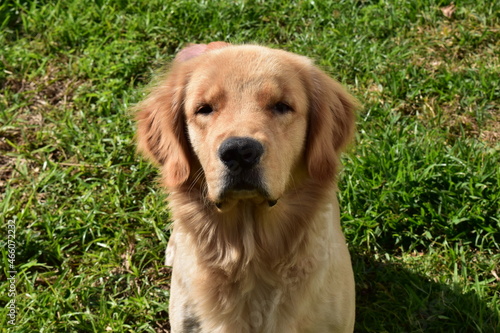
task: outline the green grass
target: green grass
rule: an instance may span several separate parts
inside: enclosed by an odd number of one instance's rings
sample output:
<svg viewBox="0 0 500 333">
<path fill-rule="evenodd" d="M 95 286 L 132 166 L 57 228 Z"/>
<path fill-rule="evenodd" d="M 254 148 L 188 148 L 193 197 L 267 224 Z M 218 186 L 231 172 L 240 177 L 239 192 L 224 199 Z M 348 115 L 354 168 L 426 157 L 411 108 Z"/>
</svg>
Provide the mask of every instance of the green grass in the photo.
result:
<svg viewBox="0 0 500 333">
<path fill-rule="evenodd" d="M 1 237 L 0 332 L 165 332 L 168 327 L 169 270 L 163 266 L 163 254 L 168 238 L 169 213 L 165 207 L 165 196 L 155 183 L 156 171 L 134 153 L 134 124 L 127 109 L 142 97 L 141 90 L 156 71 L 169 61 L 185 43 L 218 40 L 259 43 L 307 55 L 348 87 L 365 106 L 359 115 L 357 143 L 344 158 L 345 167 L 339 184 L 343 223 L 353 256 L 357 285 L 357 332 L 493 332 L 500 327 L 500 59 L 500 2 L 483 0 L 458 2 L 452 18 L 446 18 L 439 8 L 449 5 L 449 1 L 187 1 L 53 1 L 7 0 L 0 3 L 0 234 L 7 235 L 9 222 L 16 222 L 16 326 L 8 325 L 9 263 L 7 237 Z"/>
</svg>

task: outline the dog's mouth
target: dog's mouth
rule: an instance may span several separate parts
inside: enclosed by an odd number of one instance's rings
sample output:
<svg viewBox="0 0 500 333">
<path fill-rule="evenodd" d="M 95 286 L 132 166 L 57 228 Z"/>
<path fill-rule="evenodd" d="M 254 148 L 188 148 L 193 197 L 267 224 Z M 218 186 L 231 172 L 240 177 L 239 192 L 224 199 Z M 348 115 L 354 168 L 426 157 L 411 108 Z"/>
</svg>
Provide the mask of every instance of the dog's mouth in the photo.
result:
<svg viewBox="0 0 500 333">
<path fill-rule="evenodd" d="M 220 211 L 228 210 L 237 204 L 244 201 L 247 202 L 251 202 L 257 205 L 264 205 L 270 207 L 277 205 L 278 199 L 272 198 L 264 186 L 260 182 L 256 182 L 226 181 L 220 196 L 214 201 L 216 208 Z"/>
<path fill-rule="evenodd" d="M 218 211 L 221 212 L 227 211 L 236 206 L 242 199 L 230 198 L 231 199 L 226 199 L 218 201 L 217 200 L 214 204 Z M 250 201 L 257 205 L 266 207 L 271 208 L 277 205 L 278 201 L 278 199 L 265 199 L 261 197 L 253 197 L 250 199 L 246 199 L 246 201 Z"/>
</svg>

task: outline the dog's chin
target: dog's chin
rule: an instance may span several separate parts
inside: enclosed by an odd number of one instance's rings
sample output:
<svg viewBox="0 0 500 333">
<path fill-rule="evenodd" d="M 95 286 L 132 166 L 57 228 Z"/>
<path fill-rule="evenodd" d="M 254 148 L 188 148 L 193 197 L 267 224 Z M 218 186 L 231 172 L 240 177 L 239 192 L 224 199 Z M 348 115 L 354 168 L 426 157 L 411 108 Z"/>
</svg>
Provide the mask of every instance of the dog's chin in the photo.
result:
<svg viewBox="0 0 500 333">
<path fill-rule="evenodd" d="M 237 190 L 233 191 L 229 191 L 220 196 L 215 200 L 213 200 L 214 205 L 219 212 L 226 212 L 231 210 L 239 204 L 242 203 L 250 203 L 259 206 L 270 208 L 274 207 L 278 203 L 278 199 L 271 198 L 266 194 L 261 193 L 260 191 L 254 190 Z"/>
</svg>

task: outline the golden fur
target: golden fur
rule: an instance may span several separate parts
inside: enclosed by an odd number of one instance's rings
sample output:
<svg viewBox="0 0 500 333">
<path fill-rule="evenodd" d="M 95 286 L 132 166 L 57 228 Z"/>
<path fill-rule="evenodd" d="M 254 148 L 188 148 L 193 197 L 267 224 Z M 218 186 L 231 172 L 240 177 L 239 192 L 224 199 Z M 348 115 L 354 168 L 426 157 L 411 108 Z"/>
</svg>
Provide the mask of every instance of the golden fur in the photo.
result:
<svg viewBox="0 0 500 333">
<path fill-rule="evenodd" d="M 189 46 L 178 54 L 170 70 L 136 107 L 138 126 L 138 149 L 159 166 L 163 184 L 169 193 L 168 201 L 174 219 L 173 230 L 167 251 L 167 263 L 173 266 L 170 306 L 171 332 L 250 332 L 352 332 L 354 323 L 354 285 L 349 255 L 340 226 L 335 180 L 339 165 L 339 154 L 353 134 L 355 101 L 341 86 L 312 64 L 308 58 L 283 51 L 252 45 L 235 46 L 220 42 Z M 252 170 L 233 171 L 220 159 L 223 143 L 236 137 L 257 143 L 262 149 Z M 249 178 L 251 186 L 230 185 L 242 181 L 243 177 Z"/>
</svg>

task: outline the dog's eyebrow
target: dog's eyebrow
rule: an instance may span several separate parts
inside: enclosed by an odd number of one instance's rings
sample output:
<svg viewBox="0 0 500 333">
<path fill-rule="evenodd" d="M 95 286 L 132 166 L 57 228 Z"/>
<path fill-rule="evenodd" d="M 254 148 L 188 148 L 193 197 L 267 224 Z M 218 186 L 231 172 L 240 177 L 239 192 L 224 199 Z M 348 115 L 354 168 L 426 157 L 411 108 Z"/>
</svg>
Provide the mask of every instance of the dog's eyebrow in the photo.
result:
<svg viewBox="0 0 500 333">
<path fill-rule="evenodd" d="M 199 107 L 207 104 L 214 108 L 215 109 L 223 109 L 227 100 L 227 93 L 225 89 L 219 89 L 214 87 L 210 87 L 212 88 L 210 89 L 204 93 L 196 105 L 196 108 L 200 108 Z"/>
</svg>

